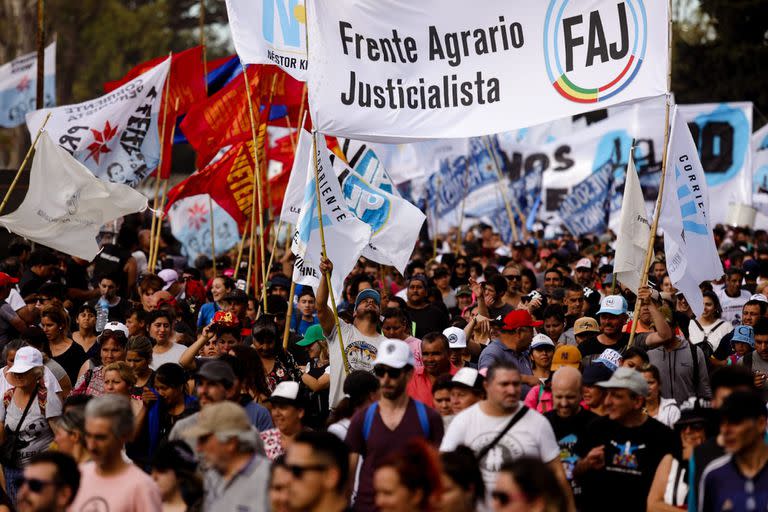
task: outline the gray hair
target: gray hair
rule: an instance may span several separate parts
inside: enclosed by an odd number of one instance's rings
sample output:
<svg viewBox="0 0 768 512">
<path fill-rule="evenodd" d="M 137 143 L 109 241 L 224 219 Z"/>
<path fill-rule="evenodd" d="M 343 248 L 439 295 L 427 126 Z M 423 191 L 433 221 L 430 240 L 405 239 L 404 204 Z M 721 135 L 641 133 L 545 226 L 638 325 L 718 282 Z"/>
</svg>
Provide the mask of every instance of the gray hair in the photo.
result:
<svg viewBox="0 0 768 512">
<path fill-rule="evenodd" d="M 85 413 L 86 418 L 103 418 L 111 421 L 111 428 L 114 434 L 118 438 L 126 438 L 133 432 L 134 426 L 134 417 L 129 398 L 121 395 L 103 395 L 92 399 L 86 404 Z"/>
</svg>

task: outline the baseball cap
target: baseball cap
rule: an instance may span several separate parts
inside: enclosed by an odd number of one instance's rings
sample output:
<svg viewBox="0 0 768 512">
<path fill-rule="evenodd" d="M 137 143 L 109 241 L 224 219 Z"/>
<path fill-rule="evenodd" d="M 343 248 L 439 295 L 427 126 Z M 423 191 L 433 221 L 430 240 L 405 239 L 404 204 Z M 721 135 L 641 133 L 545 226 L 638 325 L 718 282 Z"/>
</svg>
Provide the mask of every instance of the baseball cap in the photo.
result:
<svg viewBox="0 0 768 512">
<path fill-rule="evenodd" d="M 582 356 L 578 348 L 571 345 L 562 345 L 557 347 L 552 358 L 551 370 L 554 371 L 562 367 L 566 366 L 578 369 L 582 358 Z"/>
<path fill-rule="evenodd" d="M 120 322 L 115 321 L 111 321 L 106 323 L 98 339 L 100 340 L 102 336 L 103 336 L 109 332 L 119 332 L 123 334 L 127 339 L 129 336 L 129 331 L 126 325 Z"/>
<path fill-rule="evenodd" d="M 592 262 L 590 259 L 586 258 L 581 258 L 577 263 L 575 267 L 577 269 L 586 269 L 591 270 L 592 268 Z"/>
<path fill-rule="evenodd" d="M 230 388 L 234 383 L 236 377 L 233 370 L 230 365 L 223 361 L 215 359 L 207 362 L 199 369 L 196 375 L 198 378 L 201 377 L 209 381 L 221 383 Z"/>
<path fill-rule="evenodd" d="M 524 249 L 526 245 L 523 241 L 517 240 L 511 244 L 513 250 L 514 249 Z"/>
<path fill-rule="evenodd" d="M 768 297 L 766 297 L 766 295 L 759 293 L 751 295 L 749 299 L 751 301 L 755 300 L 763 302 L 768 303 Z"/>
<path fill-rule="evenodd" d="M 581 317 L 574 322 L 574 334 L 581 334 L 587 332 L 600 332 L 599 326 L 597 322 L 594 318 L 588 317 Z"/>
<path fill-rule="evenodd" d="M 0 272 L 0 286 L 9 286 L 13 284 L 19 283 L 19 279 L 13 277 L 6 273 L 2 272 Z"/>
<path fill-rule="evenodd" d="M 759 264 L 754 260 L 748 260 L 743 262 L 742 268 L 744 272 L 744 277 L 747 279 L 753 279 L 759 277 Z"/>
<path fill-rule="evenodd" d="M 43 366 L 43 358 L 41 352 L 33 347 L 27 346 L 18 349 L 15 355 L 13 365 L 8 371 L 11 373 L 22 374 L 34 368 Z"/>
<path fill-rule="evenodd" d="M 189 439 L 199 439 L 200 437 L 212 434 L 236 434 L 250 431 L 252 427 L 244 408 L 234 402 L 228 401 L 224 401 L 209 405 L 201 410 L 198 415 L 196 424 L 184 431 L 183 436 Z"/>
<path fill-rule="evenodd" d="M 625 298 L 620 295 L 608 295 L 601 300 L 600 305 L 600 309 L 596 315 L 606 314 L 617 315 L 624 315 L 627 311 L 627 303 Z"/>
<path fill-rule="evenodd" d="M 280 275 L 276 275 L 270 279 L 268 285 L 268 289 L 270 289 L 277 286 L 282 287 L 286 289 L 290 289 L 291 281 L 287 277 Z"/>
<path fill-rule="evenodd" d="M 529 349 L 533 349 L 545 347 L 550 347 L 554 350 L 555 345 L 551 338 L 545 334 L 536 334 L 533 338 Z"/>
<path fill-rule="evenodd" d="M 617 370 L 621 363 L 623 359 L 622 355 L 615 350 L 611 349 L 605 349 L 592 363 L 601 363 L 613 371 Z"/>
<path fill-rule="evenodd" d="M 732 336 L 732 343 L 739 342 L 748 344 L 750 347 L 754 348 L 754 332 L 753 327 L 745 325 L 738 325 L 734 330 Z"/>
<path fill-rule="evenodd" d="M 466 367 L 461 367 L 451 379 L 450 387 L 464 387 L 480 391 L 483 389 L 483 385 L 484 378 L 477 369 Z"/>
<path fill-rule="evenodd" d="M 297 342 L 296 345 L 304 347 L 311 345 L 316 342 L 321 340 L 325 340 L 326 338 L 323 333 L 321 325 L 315 324 L 306 329 L 303 339 Z"/>
<path fill-rule="evenodd" d="M 175 270 L 171 269 L 163 269 L 158 273 L 158 277 L 160 277 L 165 283 L 162 289 L 167 290 L 179 279 L 179 275 Z"/>
<path fill-rule="evenodd" d="M 720 409 L 719 409 L 721 420 L 730 422 L 739 423 L 748 419 L 755 419 L 768 416 L 768 412 L 764 403 L 759 394 L 753 391 L 735 391 L 725 399 Z"/>
<path fill-rule="evenodd" d="M 602 381 L 597 383 L 598 387 L 610 389 L 626 389 L 644 397 L 648 397 L 649 389 L 648 384 L 641 373 L 633 369 L 625 367 L 619 367 L 607 381 Z"/>
<path fill-rule="evenodd" d="M 455 294 L 456 297 L 463 296 L 472 296 L 472 292 L 471 288 L 467 285 L 462 285 L 460 286 L 459 286 Z"/>
<path fill-rule="evenodd" d="M 282 403 L 296 406 L 300 406 L 301 402 L 300 393 L 300 386 L 298 382 L 292 381 L 285 381 L 278 383 L 268 400 L 270 403 Z"/>
<path fill-rule="evenodd" d="M 542 325 L 543 321 L 535 321 L 527 310 L 513 310 L 503 317 L 499 316 L 492 322 L 503 331 L 511 331 L 523 327 L 537 327 Z"/>
<path fill-rule="evenodd" d="M 247 293 L 237 288 L 233 288 L 230 292 L 225 295 L 222 300 L 224 301 L 245 303 L 248 299 Z"/>
<path fill-rule="evenodd" d="M 467 347 L 466 336 L 463 330 L 457 327 L 448 327 L 441 333 L 449 340 L 449 349 L 459 349 Z"/>
<path fill-rule="evenodd" d="M 414 356 L 409 347 L 404 341 L 393 339 L 386 339 L 379 346 L 374 364 L 374 366 L 383 365 L 392 368 L 400 369 L 408 365 L 415 366 Z"/>
<path fill-rule="evenodd" d="M 589 365 L 583 370 L 582 381 L 584 385 L 592 386 L 602 381 L 608 380 L 613 375 L 613 371 L 601 363 L 595 363 Z"/>
<path fill-rule="evenodd" d="M 359 292 L 355 300 L 355 309 L 359 304 L 359 303 L 366 299 L 373 298 L 377 305 L 380 305 L 381 298 L 379 292 L 372 288 L 368 288 L 363 290 Z"/>
</svg>

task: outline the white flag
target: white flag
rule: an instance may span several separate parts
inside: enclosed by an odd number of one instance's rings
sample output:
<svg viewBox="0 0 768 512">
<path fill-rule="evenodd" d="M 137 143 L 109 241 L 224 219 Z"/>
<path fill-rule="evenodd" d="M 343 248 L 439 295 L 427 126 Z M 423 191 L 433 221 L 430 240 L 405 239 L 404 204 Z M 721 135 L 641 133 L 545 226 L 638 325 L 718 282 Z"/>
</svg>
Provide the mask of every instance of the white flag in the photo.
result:
<svg viewBox="0 0 768 512">
<path fill-rule="evenodd" d="M 650 225 L 643 195 L 633 159 L 630 153 L 626 174 L 621 211 L 620 223 L 615 250 L 614 271 L 618 280 L 636 294 L 640 285 L 641 275 L 645 262 L 645 257 L 650 234 Z"/>
<path fill-rule="evenodd" d="M 37 53 L 33 52 L 18 57 L 0 67 L 0 126 L 8 128 L 16 127 L 24 124 L 26 114 L 36 108 L 37 72 Z M 56 42 L 54 42 L 44 50 L 44 76 L 43 103 L 44 107 L 51 107 L 55 105 Z"/>
<path fill-rule="evenodd" d="M 110 182 L 136 186 L 158 166 L 160 154 L 158 119 L 165 81 L 170 68 L 171 58 L 104 96 L 78 104 L 38 110 L 27 115 L 27 127 L 34 138 L 48 113 L 52 114 L 46 128 L 52 139 L 71 154 L 97 177 Z"/>
<path fill-rule="evenodd" d="M 306 18 L 304 0 L 226 0 L 226 4 L 232 37 L 236 51 L 243 63 L 252 64 L 274 64 L 281 68 L 297 80 L 304 81 L 307 70 L 306 31 Z"/>
<path fill-rule="evenodd" d="M 96 178 L 89 170 L 77 161 L 67 152 L 55 144 L 47 132 L 43 132 L 39 140 L 32 165 L 28 192 L 20 207 L 13 213 L 0 217 L 0 224 L 10 231 L 33 241 L 70 255 L 90 261 L 98 254 L 99 249 L 96 238 L 102 225 L 124 216 L 144 210 L 147 206 L 147 197 L 127 186 L 105 182 Z"/>
<path fill-rule="evenodd" d="M 703 299 L 699 286 L 701 282 L 721 277 L 724 272 L 715 244 L 709 220 L 709 195 L 704 172 L 689 128 L 675 107 L 672 123 L 666 170 L 666 178 L 659 225 L 663 229 L 667 269 L 674 286 L 684 294 L 694 313 L 698 316 L 703 313 Z"/>
<path fill-rule="evenodd" d="M 301 207 L 304 201 L 304 194 L 306 186 L 308 168 L 311 163 L 312 145 L 312 136 L 308 131 L 301 129 L 297 146 L 294 155 L 294 162 L 289 176 L 289 180 L 285 191 L 280 215 L 280 219 L 285 223 L 296 225 L 301 211 Z"/>
<path fill-rule="evenodd" d="M 368 245 L 371 235 L 371 228 L 356 217 L 348 207 L 331 164 L 324 137 L 316 135 L 317 170 L 322 208 L 322 217 L 327 257 L 333 262 L 332 285 L 337 302 L 341 301 L 344 279 L 353 269 L 362 252 Z M 314 159 L 309 157 L 304 199 L 293 238 L 292 252 L 297 256 L 293 273 L 293 280 L 298 284 L 309 285 L 316 289 L 322 277 L 319 267 L 321 255 L 321 240 L 319 226 Z"/>
</svg>

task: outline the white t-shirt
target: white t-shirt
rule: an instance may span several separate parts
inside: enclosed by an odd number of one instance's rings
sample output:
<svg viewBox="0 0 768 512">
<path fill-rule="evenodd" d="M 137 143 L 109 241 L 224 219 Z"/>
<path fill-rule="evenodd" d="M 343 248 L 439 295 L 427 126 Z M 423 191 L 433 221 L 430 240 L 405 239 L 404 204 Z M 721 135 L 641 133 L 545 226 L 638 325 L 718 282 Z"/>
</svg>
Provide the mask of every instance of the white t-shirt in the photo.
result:
<svg viewBox="0 0 768 512">
<path fill-rule="evenodd" d="M 551 426 L 546 418 L 534 410 L 529 410 L 478 463 L 488 492 L 492 491 L 498 471 L 504 463 L 526 456 L 538 458 L 547 463 L 559 458 L 560 449 Z M 454 450 L 460 445 L 466 445 L 477 454 L 499 434 L 515 414 L 497 417 L 487 415 L 482 411 L 480 402 L 457 414 L 446 431 L 439 450 L 445 452 Z"/>
<path fill-rule="evenodd" d="M 340 320 L 341 331 L 346 355 L 350 365 L 350 371 L 359 370 L 372 371 L 379 345 L 387 338 L 378 333 L 373 336 L 365 336 L 353 325 Z M 344 397 L 343 386 L 346 375 L 342 355 L 335 326 L 326 338 L 329 340 L 330 378 L 329 403 L 332 408 Z"/>
<path fill-rule="evenodd" d="M 742 308 L 751 296 L 750 292 L 741 288 L 739 297 L 731 297 L 726 294 L 725 289 L 721 289 L 717 294 L 722 310 L 722 319 L 731 322 L 735 328 L 735 326 L 741 325 L 742 315 Z"/>
<path fill-rule="evenodd" d="M 170 349 L 164 353 L 160 354 L 153 353 L 152 362 L 149 367 L 153 370 L 156 370 L 160 365 L 167 363 L 178 363 L 182 355 L 187 348 L 183 345 L 173 343 Z"/>
</svg>

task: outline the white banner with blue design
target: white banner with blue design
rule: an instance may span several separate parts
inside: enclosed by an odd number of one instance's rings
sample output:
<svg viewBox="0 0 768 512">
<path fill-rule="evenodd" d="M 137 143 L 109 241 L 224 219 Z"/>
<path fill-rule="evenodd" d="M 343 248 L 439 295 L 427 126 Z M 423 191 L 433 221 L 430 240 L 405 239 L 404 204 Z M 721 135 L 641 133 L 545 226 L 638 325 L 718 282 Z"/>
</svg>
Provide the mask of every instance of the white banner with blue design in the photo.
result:
<svg viewBox="0 0 768 512">
<path fill-rule="evenodd" d="M 344 279 L 352 271 L 364 249 L 368 246 L 371 238 L 371 227 L 356 217 L 348 206 L 331 163 L 324 137 L 315 134 L 317 162 L 317 180 L 315 169 L 315 158 L 308 158 L 304 199 L 293 236 L 291 249 L 296 258 L 293 274 L 293 280 L 296 284 L 309 285 L 316 290 L 322 276 L 319 267 L 321 256 L 320 218 L 318 216 L 317 182 L 319 186 L 322 209 L 322 218 L 327 256 L 334 265 L 331 282 L 337 303 L 341 301 Z"/>
<path fill-rule="evenodd" d="M 531 2 L 444 0 L 333 0 L 310 0 L 306 1 L 310 67 L 307 77 L 311 115 L 320 133 L 381 142 L 408 142 L 421 139 L 474 137 L 517 129 L 625 102 L 667 93 L 669 7 L 666 2 L 643 0 L 594 0 L 587 2 L 552 0 Z"/>
<path fill-rule="evenodd" d="M 611 212 L 615 209 L 611 203 L 612 197 L 619 197 L 613 191 L 613 170 L 608 167 L 603 167 L 590 175 L 584 180 L 572 188 L 560 205 L 559 215 L 568 231 L 576 237 L 594 233 L 602 233 L 607 231 Z"/>
<path fill-rule="evenodd" d="M 175 202 L 170 208 L 168 212 L 169 221 L 172 234 L 182 245 L 181 254 L 186 257 L 189 264 L 193 265 L 196 258 L 201 255 L 210 256 L 211 252 L 211 225 L 215 226 L 214 231 L 214 242 L 217 255 L 225 253 L 239 242 L 240 237 L 237 222 L 213 200 L 213 217 L 210 213 L 208 193 L 188 197 Z"/>
<path fill-rule="evenodd" d="M 758 210 L 755 226 L 756 229 L 768 229 L 768 123 L 760 129 L 753 133 L 751 142 L 752 146 L 753 188 L 753 206 Z"/>
<path fill-rule="evenodd" d="M 667 268 L 674 286 L 684 294 L 694 313 L 699 317 L 703 311 L 703 298 L 699 286 L 701 282 L 720 278 L 724 273 L 714 240 L 710 215 L 710 198 L 706 178 L 690 128 L 676 107 L 672 117 L 671 131 L 666 171 L 666 177 L 659 226 L 663 230 Z"/>
<path fill-rule="evenodd" d="M 306 32 L 306 14 L 303 0 L 226 0 L 229 24 L 235 49 L 242 62 L 248 64 L 275 64 L 296 79 L 304 82 L 307 69 Z"/>
<path fill-rule="evenodd" d="M 36 110 L 37 68 L 37 55 L 35 51 L 18 57 L 0 67 L 0 127 L 13 128 L 24 124 L 26 113 Z M 54 42 L 44 50 L 44 94 L 43 103 L 44 107 L 51 107 L 56 105 L 55 87 L 56 65 L 56 43 Z"/>
</svg>

